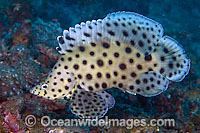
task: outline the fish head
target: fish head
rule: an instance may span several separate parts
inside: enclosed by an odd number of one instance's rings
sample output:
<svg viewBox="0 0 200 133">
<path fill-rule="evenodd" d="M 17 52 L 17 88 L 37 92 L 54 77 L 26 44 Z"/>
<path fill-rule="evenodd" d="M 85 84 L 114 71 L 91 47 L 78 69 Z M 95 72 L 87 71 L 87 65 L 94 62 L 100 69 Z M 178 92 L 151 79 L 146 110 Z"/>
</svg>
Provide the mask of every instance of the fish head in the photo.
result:
<svg viewBox="0 0 200 133">
<path fill-rule="evenodd" d="M 50 98 L 49 97 L 48 93 L 50 89 L 47 88 L 49 88 L 48 84 L 47 84 L 43 82 L 41 82 L 41 83 L 37 85 L 30 90 L 30 93 L 36 95 L 46 98 Z"/>
<path fill-rule="evenodd" d="M 42 82 L 37 85 L 30 90 L 30 93 L 52 100 L 57 99 L 62 99 L 66 97 L 70 94 L 71 94 L 73 90 L 76 83 L 77 82 L 75 77 L 74 74 L 70 73 L 66 73 L 58 75 L 57 75 L 55 71 L 51 73 L 44 82 Z"/>
</svg>

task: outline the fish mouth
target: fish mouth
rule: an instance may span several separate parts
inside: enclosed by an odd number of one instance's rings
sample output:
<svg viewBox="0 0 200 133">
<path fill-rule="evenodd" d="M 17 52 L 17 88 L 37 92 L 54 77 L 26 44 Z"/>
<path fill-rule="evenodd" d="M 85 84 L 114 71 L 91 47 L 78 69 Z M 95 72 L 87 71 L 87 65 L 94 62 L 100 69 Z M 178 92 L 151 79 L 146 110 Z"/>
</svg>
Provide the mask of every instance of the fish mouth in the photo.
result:
<svg viewBox="0 0 200 133">
<path fill-rule="evenodd" d="M 33 88 L 28 91 L 32 94 L 34 94 L 34 90 L 36 89 Z"/>
</svg>

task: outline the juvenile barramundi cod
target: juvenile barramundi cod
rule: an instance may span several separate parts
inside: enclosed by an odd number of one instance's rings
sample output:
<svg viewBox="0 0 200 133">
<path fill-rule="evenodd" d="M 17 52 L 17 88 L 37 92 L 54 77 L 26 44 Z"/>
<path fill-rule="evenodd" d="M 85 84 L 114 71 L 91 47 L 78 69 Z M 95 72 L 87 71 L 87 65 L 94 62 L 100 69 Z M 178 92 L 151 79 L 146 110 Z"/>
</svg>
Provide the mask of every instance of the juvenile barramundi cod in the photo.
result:
<svg viewBox="0 0 200 133">
<path fill-rule="evenodd" d="M 50 99 L 61 99 L 65 97 L 70 98 L 71 102 L 70 108 L 72 112 L 82 118 L 95 117 L 93 116 L 103 117 L 109 108 L 113 107 L 114 103 L 114 98 L 104 90 L 111 88 L 118 88 L 132 94 L 139 94 L 146 97 L 150 97 L 160 94 L 168 88 L 169 80 L 179 82 L 188 74 L 190 67 L 190 62 L 182 46 L 172 38 L 168 36 L 163 36 L 163 30 L 162 25 L 155 21 L 138 14 L 131 12 L 118 12 L 109 14 L 103 19 L 88 21 L 85 23 L 78 24 L 68 30 L 64 30 L 63 35 L 57 38 L 59 45 L 57 49 L 62 55 L 45 81 L 32 89 L 31 93 Z"/>
</svg>

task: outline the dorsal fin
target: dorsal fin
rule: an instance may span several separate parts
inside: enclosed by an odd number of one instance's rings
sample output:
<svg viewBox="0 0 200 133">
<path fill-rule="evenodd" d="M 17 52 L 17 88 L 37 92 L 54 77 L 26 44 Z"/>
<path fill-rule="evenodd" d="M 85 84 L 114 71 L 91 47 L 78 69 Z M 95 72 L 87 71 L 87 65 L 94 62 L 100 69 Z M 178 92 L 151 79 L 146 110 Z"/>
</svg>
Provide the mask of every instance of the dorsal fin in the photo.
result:
<svg viewBox="0 0 200 133">
<path fill-rule="evenodd" d="M 63 36 L 59 36 L 57 39 L 59 43 L 59 47 L 58 49 L 61 54 L 65 54 L 70 52 L 74 50 L 77 46 L 86 45 L 91 45 L 91 43 L 100 43 L 104 41 L 109 42 L 114 42 L 118 41 L 125 44 L 130 45 L 138 49 L 145 54 L 150 54 L 154 51 L 154 46 L 157 45 L 158 40 L 162 37 L 163 33 L 163 29 L 161 25 L 161 24 L 143 16 L 132 12 L 116 12 L 118 13 L 113 13 L 109 14 L 103 19 L 88 21 L 85 23 L 81 22 L 80 26 L 79 24 L 75 25 L 75 28 L 69 28 L 69 31 L 65 30 L 63 33 Z"/>
</svg>

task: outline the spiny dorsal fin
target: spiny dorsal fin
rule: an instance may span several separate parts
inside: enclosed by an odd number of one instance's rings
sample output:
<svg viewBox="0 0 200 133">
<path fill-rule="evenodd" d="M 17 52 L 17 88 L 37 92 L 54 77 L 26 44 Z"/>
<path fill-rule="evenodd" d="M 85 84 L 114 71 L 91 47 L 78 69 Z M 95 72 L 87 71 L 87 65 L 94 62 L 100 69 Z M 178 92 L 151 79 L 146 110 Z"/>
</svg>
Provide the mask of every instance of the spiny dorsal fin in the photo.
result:
<svg viewBox="0 0 200 133">
<path fill-rule="evenodd" d="M 57 38 L 59 43 L 59 47 L 58 49 L 61 54 L 65 54 L 70 52 L 74 50 L 77 46 L 86 45 L 91 45 L 92 43 L 111 42 L 115 42 L 117 41 L 134 47 L 138 49 L 145 54 L 150 54 L 153 52 L 154 48 L 157 44 L 158 40 L 162 37 L 163 33 L 163 29 L 161 25 L 161 24 L 143 16 L 132 12 L 116 12 L 118 13 L 113 13 L 109 14 L 103 19 L 88 21 L 85 23 L 82 22 L 80 25 L 75 25 L 75 28 L 69 28 L 69 31 L 65 30 L 63 33 L 63 36 L 60 36 Z"/>
</svg>

